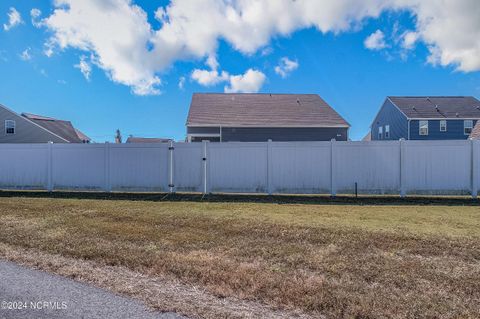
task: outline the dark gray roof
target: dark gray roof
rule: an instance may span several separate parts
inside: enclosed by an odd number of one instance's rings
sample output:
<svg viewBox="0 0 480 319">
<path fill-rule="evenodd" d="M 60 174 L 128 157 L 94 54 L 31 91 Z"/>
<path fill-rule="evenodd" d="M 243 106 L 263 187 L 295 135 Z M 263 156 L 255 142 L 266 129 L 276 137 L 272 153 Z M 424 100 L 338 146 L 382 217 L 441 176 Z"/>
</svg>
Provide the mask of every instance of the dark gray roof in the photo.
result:
<svg viewBox="0 0 480 319">
<path fill-rule="evenodd" d="M 373 140 L 371 138 L 371 131 L 370 131 L 363 137 L 362 141 L 369 141 Z"/>
<path fill-rule="evenodd" d="M 410 97 L 398 97 L 390 96 L 389 99 L 409 118 L 480 118 L 480 101 L 471 96 L 434 96 L 428 97 L 424 96 Z"/>
<path fill-rule="evenodd" d="M 163 138 L 154 138 L 136 137 L 131 136 L 127 138 L 126 143 L 167 143 L 171 141 L 173 139 Z"/>
<path fill-rule="evenodd" d="M 76 133 L 80 140 L 83 140 L 81 141 L 89 143 L 91 140 L 88 136 L 83 133 L 83 132 L 76 128 L 74 128 Z"/>
<path fill-rule="evenodd" d="M 470 139 L 476 139 L 476 140 L 480 139 L 480 120 L 479 120 L 474 127 L 470 135 L 469 136 Z"/>
<path fill-rule="evenodd" d="M 85 134 L 81 133 L 81 138 L 73 126 L 70 121 L 66 121 L 44 116 L 27 113 L 20 114 L 24 117 L 41 126 L 47 130 L 57 135 L 71 143 L 81 143 L 85 140 L 90 140 Z"/>
<path fill-rule="evenodd" d="M 196 93 L 193 94 L 187 121 L 187 126 L 233 126 L 278 127 L 349 127 L 348 123 L 317 94 L 236 94 Z"/>
</svg>

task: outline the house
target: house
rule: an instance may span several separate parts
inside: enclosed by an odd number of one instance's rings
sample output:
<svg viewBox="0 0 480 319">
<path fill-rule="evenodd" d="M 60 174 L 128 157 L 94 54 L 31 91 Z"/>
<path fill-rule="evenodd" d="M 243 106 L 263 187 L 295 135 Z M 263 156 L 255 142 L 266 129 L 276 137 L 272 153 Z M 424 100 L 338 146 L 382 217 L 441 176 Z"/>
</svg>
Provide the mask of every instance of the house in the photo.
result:
<svg viewBox="0 0 480 319">
<path fill-rule="evenodd" d="M 475 132 L 480 131 L 480 101 L 473 97 L 469 96 L 403 97 L 391 96 L 386 99 L 371 125 L 371 140 L 397 140 L 401 138 L 408 140 L 449 140 L 475 138 Z"/>
<path fill-rule="evenodd" d="M 248 94 L 244 93 L 236 94 L 198 93 L 192 95 L 190 108 L 186 124 L 188 142 L 199 142 L 205 140 L 213 142 L 264 142 L 270 139 L 274 141 L 329 141 L 333 139 L 344 141 L 348 140 L 348 132 L 350 125 L 331 107 L 319 96 L 315 94 Z"/>
<path fill-rule="evenodd" d="M 19 114 L 0 104 L 0 143 L 45 143 L 49 142 L 60 143 L 89 143 L 91 139 L 72 125 L 70 121 L 66 121 L 44 116 L 27 113 Z"/>
<path fill-rule="evenodd" d="M 363 137 L 362 141 L 370 141 L 372 140 L 371 136 L 371 132 L 370 131 Z"/>
<path fill-rule="evenodd" d="M 167 143 L 171 141 L 172 141 L 172 139 L 164 138 L 151 138 L 139 137 L 129 136 L 126 141 L 126 143 Z"/>
</svg>

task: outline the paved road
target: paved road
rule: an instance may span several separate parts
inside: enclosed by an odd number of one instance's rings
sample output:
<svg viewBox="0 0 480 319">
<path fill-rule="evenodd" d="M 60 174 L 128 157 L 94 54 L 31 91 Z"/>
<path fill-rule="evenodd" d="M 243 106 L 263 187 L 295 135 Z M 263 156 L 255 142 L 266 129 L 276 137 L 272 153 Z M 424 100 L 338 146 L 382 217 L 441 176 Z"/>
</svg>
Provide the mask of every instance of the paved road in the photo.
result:
<svg viewBox="0 0 480 319">
<path fill-rule="evenodd" d="M 36 270 L 32 270 L 13 263 L 0 260 L 0 318 L 130 318 L 134 319 L 147 318 L 176 319 L 185 318 L 172 313 L 151 312 L 140 302 L 127 298 L 81 283 L 59 276 Z M 18 310 L 4 308 L 19 306 L 18 302 L 26 303 L 26 308 Z"/>
</svg>

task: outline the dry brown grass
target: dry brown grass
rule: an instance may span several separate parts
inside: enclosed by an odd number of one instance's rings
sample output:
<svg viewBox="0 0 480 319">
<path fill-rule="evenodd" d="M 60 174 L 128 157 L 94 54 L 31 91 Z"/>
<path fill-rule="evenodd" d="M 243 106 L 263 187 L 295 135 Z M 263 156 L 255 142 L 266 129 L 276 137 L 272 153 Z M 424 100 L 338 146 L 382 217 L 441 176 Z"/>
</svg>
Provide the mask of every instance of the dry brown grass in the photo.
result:
<svg viewBox="0 0 480 319">
<path fill-rule="evenodd" d="M 111 266 L 120 267 L 142 274 L 176 280 L 182 284 L 197 286 L 218 297 L 232 297 L 288 310 L 296 310 L 315 316 L 325 315 L 336 318 L 408 318 L 415 317 L 438 318 L 480 318 L 480 210 L 478 206 L 392 206 L 312 205 L 293 204 L 287 205 L 244 203 L 144 202 L 58 199 L 2 198 L 0 202 L 0 242 L 9 245 Z"/>
</svg>

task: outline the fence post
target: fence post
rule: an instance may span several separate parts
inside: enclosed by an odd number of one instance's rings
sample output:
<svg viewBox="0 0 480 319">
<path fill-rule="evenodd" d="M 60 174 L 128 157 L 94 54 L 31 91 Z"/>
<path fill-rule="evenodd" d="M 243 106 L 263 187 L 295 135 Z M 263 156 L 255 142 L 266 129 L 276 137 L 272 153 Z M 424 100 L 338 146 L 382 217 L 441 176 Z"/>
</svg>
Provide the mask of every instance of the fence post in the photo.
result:
<svg viewBox="0 0 480 319">
<path fill-rule="evenodd" d="M 168 188 L 169 186 L 169 192 L 172 193 L 174 192 L 174 186 L 175 188 L 174 181 L 174 144 L 172 140 L 171 142 L 170 140 L 168 149 L 169 153 L 168 163 L 169 173 L 169 183 Z"/>
<path fill-rule="evenodd" d="M 406 157 L 405 150 L 405 140 L 406 139 L 402 138 L 399 140 L 400 154 L 400 197 L 403 197 L 402 198 L 406 196 L 406 172 L 405 155 Z"/>
<path fill-rule="evenodd" d="M 272 195 L 273 191 L 272 178 L 272 140 L 270 139 L 268 139 L 267 144 L 267 189 L 268 195 Z"/>
<path fill-rule="evenodd" d="M 477 157 L 478 152 L 476 148 L 478 147 L 478 142 L 473 139 L 471 139 L 471 195 L 473 199 L 476 199 L 478 195 L 478 171 L 479 167 L 478 162 L 479 162 L 478 155 Z"/>
<path fill-rule="evenodd" d="M 105 154 L 104 155 L 105 162 L 104 163 L 104 174 L 105 172 L 104 181 L 104 190 L 105 192 L 109 192 L 111 191 L 110 174 L 110 144 L 109 142 L 105 142 L 104 147 Z"/>
<path fill-rule="evenodd" d="M 336 186 L 336 182 L 335 177 L 336 179 L 335 172 L 335 144 L 336 140 L 335 139 L 331 139 L 331 143 L 330 144 L 331 148 L 330 157 L 330 178 L 331 192 L 331 196 L 334 197 L 336 196 L 336 191 L 337 193 Z"/>
<path fill-rule="evenodd" d="M 47 191 L 52 193 L 53 189 L 53 143 L 54 142 L 50 141 L 47 144 Z"/>
<path fill-rule="evenodd" d="M 207 154 L 208 156 L 207 149 L 207 145 L 208 141 L 202 141 L 203 147 L 203 155 L 202 159 L 203 163 L 203 193 L 204 195 L 208 193 L 208 179 L 207 160 Z"/>
</svg>

